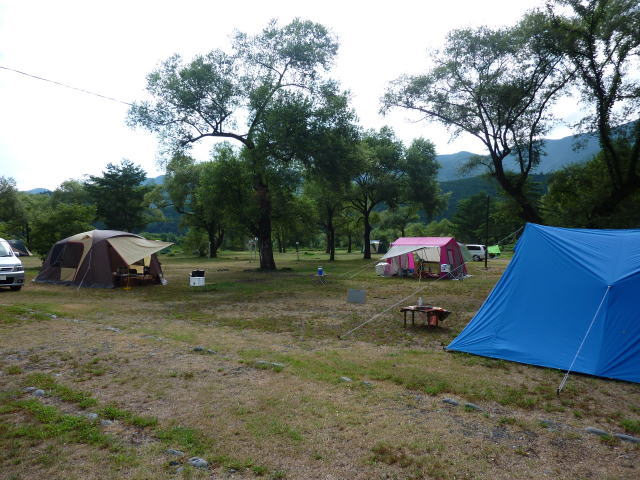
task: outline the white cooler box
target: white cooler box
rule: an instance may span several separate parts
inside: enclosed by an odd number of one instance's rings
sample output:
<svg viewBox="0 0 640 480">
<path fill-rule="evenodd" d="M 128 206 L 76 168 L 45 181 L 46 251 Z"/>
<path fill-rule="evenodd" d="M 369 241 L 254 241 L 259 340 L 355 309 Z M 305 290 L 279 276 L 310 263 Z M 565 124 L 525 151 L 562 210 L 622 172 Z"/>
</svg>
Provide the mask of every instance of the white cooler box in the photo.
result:
<svg viewBox="0 0 640 480">
<path fill-rule="evenodd" d="M 197 269 L 191 272 L 189 279 L 189 283 L 191 287 L 201 287 L 205 286 L 205 270 Z"/>
<path fill-rule="evenodd" d="M 375 265 L 376 274 L 380 276 L 384 276 L 388 275 L 389 270 L 392 266 L 388 263 L 384 262 L 381 262 Z"/>
</svg>

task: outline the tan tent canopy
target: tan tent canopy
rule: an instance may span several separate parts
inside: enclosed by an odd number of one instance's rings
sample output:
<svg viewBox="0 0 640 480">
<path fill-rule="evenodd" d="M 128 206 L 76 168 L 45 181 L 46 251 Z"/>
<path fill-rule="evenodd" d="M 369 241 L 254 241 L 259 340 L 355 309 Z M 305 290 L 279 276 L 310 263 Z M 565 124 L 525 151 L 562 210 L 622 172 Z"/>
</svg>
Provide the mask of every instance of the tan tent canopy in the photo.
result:
<svg viewBox="0 0 640 480">
<path fill-rule="evenodd" d="M 150 240 L 140 237 L 130 237 L 114 237 L 107 240 L 123 259 L 126 263 L 130 265 L 161 250 L 173 244 L 170 242 L 165 242 Z"/>
<path fill-rule="evenodd" d="M 114 287 L 119 277 L 118 273 L 122 270 L 129 272 L 133 264 L 143 261 L 145 267 L 137 271 L 144 274 L 155 283 L 166 283 L 156 253 L 173 243 L 149 240 L 132 233 L 107 230 L 95 230 L 74 235 L 56 243 L 51 249 L 35 282 L 71 284 L 80 286 L 110 288 Z"/>
</svg>

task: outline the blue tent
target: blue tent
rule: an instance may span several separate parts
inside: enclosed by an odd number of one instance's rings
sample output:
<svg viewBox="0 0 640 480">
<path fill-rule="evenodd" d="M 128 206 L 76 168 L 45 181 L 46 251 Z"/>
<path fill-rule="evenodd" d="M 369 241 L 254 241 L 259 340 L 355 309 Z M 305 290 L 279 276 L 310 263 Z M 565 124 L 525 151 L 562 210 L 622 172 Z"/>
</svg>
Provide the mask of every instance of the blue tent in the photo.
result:
<svg viewBox="0 0 640 480">
<path fill-rule="evenodd" d="M 513 258 L 505 272 L 475 316 L 447 349 L 513 361 L 640 383 L 640 230 L 601 230 L 569 229 L 527 224 Z"/>
</svg>

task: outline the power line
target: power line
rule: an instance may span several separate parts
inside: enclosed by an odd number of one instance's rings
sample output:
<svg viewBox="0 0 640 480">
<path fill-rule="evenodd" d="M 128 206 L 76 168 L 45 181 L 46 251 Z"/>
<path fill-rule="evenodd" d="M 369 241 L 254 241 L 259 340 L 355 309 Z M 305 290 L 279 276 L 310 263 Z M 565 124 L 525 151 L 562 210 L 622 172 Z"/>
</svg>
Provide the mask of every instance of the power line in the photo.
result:
<svg viewBox="0 0 640 480">
<path fill-rule="evenodd" d="M 28 77 L 43 81 L 67 88 L 102 98 L 108 100 L 127 105 L 132 107 L 132 104 L 128 102 L 104 95 L 84 89 L 76 87 L 63 83 L 45 78 L 14 69 L 0 65 L 0 69 L 11 71 Z"/>
</svg>

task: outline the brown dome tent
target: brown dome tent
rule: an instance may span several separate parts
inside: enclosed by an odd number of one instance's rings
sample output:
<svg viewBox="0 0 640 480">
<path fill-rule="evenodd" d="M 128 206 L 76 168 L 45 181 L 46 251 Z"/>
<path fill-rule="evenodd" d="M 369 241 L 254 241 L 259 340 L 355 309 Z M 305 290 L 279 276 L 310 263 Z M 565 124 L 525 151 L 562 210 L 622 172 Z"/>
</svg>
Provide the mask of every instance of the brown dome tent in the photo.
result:
<svg viewBox="0 0 640 480">
<path fill-rule="evenodd" d="M 49 252 L 42 269 L 34 281 L 41 283 L 51 283 L 98 288 L 114 288 L 123 277 L 140 274 L 155 283 L 166 284 L 156 253 L 173 243 L 149 240 L 137 235 L 126 232 L 107 230 L 94 230 L 71 236 L 56 243 Z"/>
</svg>

